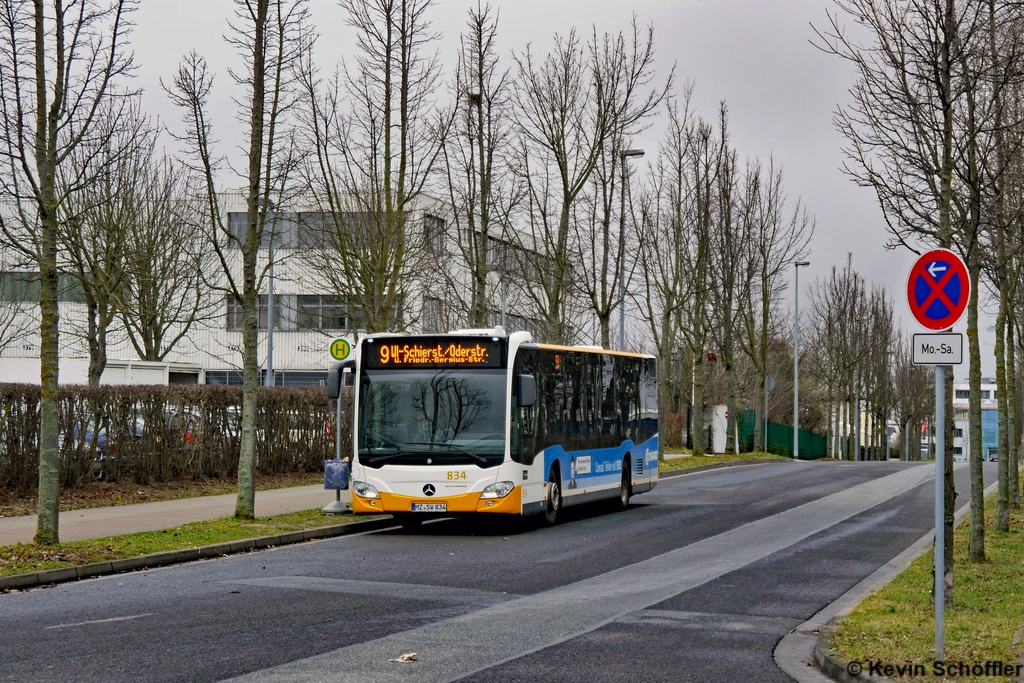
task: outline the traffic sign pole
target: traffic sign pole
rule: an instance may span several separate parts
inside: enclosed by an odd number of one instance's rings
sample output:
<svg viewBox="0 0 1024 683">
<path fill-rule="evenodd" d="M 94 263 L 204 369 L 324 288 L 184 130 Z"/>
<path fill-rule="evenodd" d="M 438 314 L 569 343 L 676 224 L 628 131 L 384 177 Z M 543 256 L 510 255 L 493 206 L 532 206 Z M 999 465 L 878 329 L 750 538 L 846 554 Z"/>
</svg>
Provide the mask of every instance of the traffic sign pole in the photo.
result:
<svg viewBox="0 0 1024 683">
<path fill-rule="evenodd" d="M 912 339 L 914 363 L 935 365 L 935 541 L 934 556 L 935 662 L 944 662 L 945 522 L 945 454 L 946 400 L 945 387 L 946 367 L 962 363 L 962 336 L 957 333 L 915 335 Z M 935 249 L 920 256 L 911 270 L 907 287 L 909 309 L 916 321 L 931 332 L 948 331 L 963 317 L 970 295 L 971 283 L 965 263 L 958 255 L 947 249 Z"/>
<path fill-rule="evenodd" d="M 944 663 L 944 548 L 945 544 L 944 501 L 945 486 L 944 477 L 945 429 L 945 366 L 935 365 L 936 398 L 935 408 L 936 422 L 935 428 L 936 438 L 935 463 L 935 537 L 934 563 L 935 627 L 935 661 Z"/>
</svg>

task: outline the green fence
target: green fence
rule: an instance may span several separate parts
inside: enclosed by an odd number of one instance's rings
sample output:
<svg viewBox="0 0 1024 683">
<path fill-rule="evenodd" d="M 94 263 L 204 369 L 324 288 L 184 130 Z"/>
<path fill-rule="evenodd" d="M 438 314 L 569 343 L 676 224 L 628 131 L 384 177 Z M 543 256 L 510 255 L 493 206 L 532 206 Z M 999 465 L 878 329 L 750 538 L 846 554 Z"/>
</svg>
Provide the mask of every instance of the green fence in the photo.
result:
<svg viewBox="0 0 1024 683">
<path fill-rule="evenodd" d="M 769 421 L 767 433 L 767 452 L 791 457 L 793 450 L 793 426 Z M 810 460 L 827 457 L 827 437 L 802 429 L 799 432 L 799 460 Z M 756 419 L 755 410 L 743 410 L 741 414 L 740 439 L 742 450 L 749 452 L 753 451 Z"/>
</svg>

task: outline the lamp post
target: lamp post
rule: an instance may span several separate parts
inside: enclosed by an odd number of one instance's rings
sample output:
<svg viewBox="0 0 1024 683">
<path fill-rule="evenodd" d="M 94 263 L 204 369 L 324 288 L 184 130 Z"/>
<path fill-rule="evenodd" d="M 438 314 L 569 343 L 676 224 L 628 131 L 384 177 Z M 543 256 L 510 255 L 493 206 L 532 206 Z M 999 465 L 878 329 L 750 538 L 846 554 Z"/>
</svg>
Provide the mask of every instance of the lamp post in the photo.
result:
<svg viewBox="0 0 1024 683">
<path fill-rule="evenodd" d="M 268 258 L 269 262 L 268 273 L 268 291 L 267 314 L 268 321 L 267 346 L 267 363 L 266 378 L 263 386 L 274 386 L 273 353 L 274 345 L 274 241 L 276 236 L 277 220 L 276 206 L 273 201 L 267 200 L 268 215 L 271 226 L 268 248 Z"/>
<path fill-rule="evenodd" d="M 643 149 L 637 148 L 633 149 L 626 149 L 620 152 L 621 168 L 621 195 L 620 218 L 619 253 L 620 258 L 619 285 L 619 351 L 625 351 L 625 223 L 626 225 L 625 214 L 626 203 L 625 199 L 627 175 L 626 170 L 626 158 L 642 158 L 645 153 Z"/>
<path fill-rule="evenodd" d="M 793 459 L 798 459 L 799 455 L 799 268 L 810 265 L 810 261 L 796 261 L 794 265 L 794 299 L 795 303 L 794 312 L 794 405 L 793 428 Z"/>
</svg>

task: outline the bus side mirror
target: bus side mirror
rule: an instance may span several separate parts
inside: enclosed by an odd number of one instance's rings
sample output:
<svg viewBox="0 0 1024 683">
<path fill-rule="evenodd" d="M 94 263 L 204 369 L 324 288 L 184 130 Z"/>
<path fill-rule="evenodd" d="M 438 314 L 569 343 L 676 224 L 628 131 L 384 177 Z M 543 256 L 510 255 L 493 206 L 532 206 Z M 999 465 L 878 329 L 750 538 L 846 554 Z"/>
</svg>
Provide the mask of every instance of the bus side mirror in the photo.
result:
<svg viewBox="0 0 1024 683">
<path fill-rule="evenodd" d="M 518 401 L 520 407 L 530 407 L 536 405 L 536 385 L 534 376 L 530 375 L 519 375 L 518 380 L 519 384 L 518 389 Z"/>
<path fill-rule="evenodd" d="M 353 386 L 354 384 L 356 363 L 355 360 L 348 360 L 341 364 L 342 370 L 342 386 Z"/>
<path fill-rule="evenodd" d="M 342 371 L 343 363 L 334 363 L 328 372 L 327 383 L 327 393 L 329 399 L 337 399 L 340 395 L 341 391 Z"/>
</svg>

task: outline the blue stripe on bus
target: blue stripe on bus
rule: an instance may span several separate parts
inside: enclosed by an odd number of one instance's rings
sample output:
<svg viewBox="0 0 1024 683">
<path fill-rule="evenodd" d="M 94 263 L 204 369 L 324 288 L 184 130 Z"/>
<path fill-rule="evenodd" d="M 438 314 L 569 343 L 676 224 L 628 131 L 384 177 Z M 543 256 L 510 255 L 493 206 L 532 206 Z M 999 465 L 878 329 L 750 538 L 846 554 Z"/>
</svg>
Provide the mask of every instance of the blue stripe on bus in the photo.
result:
<svg viewBox="0 0 1024 683">
<path fill-rule="evenodd" d="M 578 488 L 586 488 L 608 484 L 616 485 L 621 481 L 622 461 L 628 451 L 633 462 L 641 456 L 644 460 L 643 477 L 651 476 L 650 470 L 657 467 L 658 436 L 656 435 L 637 446 L 629 439 L 617 447 L 566 452 L 561 445 L 548 447 L 543 452 L 545 473 L 549 473 L 554 462 L 558 461 L 560 465 L 561 475 L 566 491 Z"/>
</svg>

